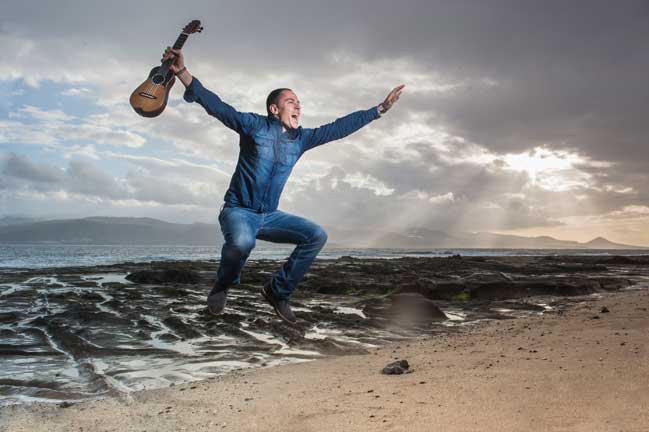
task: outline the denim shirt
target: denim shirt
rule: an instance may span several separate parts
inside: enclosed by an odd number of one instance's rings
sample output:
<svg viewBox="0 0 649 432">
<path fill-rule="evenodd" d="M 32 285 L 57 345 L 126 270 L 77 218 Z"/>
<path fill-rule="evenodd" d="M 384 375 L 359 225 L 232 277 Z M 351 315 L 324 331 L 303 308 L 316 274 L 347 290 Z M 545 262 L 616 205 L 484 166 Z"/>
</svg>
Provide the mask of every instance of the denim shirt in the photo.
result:
<svg viewBox="0 0 649 432">
<path fill-rule="evenodd" d="M 239 112 L 208 90 L 194 77 L 184 93 L 184 99 L 188 102 L 198 102 L 208 113 L 239 134 L 240 152 L 236 168 L 224 198 L 226 205 L 252 209 L 258 212 L 268 212 L 276 210 L 279 202 L 280 196 L 293 167 L 304 152 L 322 144 L 342 138 L 356 131 L 379 117 L 377 107 L 351 113 L 331 123 L 312 129 L 300 127 L 283 132 L 281 122 L 275 117 L 256 114 Z"/>
</svg>

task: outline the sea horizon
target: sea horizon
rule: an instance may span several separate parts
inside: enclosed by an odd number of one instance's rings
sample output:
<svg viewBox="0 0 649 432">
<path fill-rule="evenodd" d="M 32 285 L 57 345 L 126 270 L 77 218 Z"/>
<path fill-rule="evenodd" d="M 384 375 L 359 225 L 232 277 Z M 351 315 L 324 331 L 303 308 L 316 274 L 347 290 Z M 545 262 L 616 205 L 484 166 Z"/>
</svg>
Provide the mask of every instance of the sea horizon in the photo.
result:
<svg viewBox="0 0 649 432">
<path fill-rule="evenodd" d="M 186 260 L 195 261 L 220 260 L 220 246 L 180 245 L 149 245 L 38 243 L 9 243 L 0 245 L 0 268 L 45 268 L 110 265 L 131 262 L 181 261 Z M 649 255 L 649 250 L 625 249 L 550 249 L 510 248 L 395 248 L 341 247 L 333 246 L 324 248 L 316 258 L 323 259 L 336 259 L 346 256 L 357 258 L 377 258 L 390 259 L 406 257 L 447 257 L 456 255 L 467 256 L 515 256 L 600 255 L 604 256 L 617 255 L 631 256 L 638 255 Z M 252 252 L 248 260 L 270 259 L 275 260 L 287 259 L 293 249 L 293 245 L 284 246 L 259 244 Z"/>
</svg>

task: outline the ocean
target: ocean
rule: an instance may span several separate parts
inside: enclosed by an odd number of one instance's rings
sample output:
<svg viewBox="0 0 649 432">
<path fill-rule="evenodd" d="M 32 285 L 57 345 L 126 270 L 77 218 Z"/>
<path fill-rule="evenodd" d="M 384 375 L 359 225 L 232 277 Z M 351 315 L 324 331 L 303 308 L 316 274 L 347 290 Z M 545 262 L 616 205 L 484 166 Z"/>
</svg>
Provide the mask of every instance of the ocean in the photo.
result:
<svg viewBox="0 0 649 432">
<path fill-rule="evenodd" d="M 142 262 L 188 260 L 218 260 L 220 256 L 220 247 L 212 246 L 150 245 L 109 245 L 49 243 L 45 244 L 0 244 L 0 268 L 37 268 L 108 265 L 129 262 Z M 335 259 L 345 256 L 360 258 L 438 257 L 443 257 L 455 255 L 470 256 L 508 256 L 583 255 L 648 255 L 649 250 L 618 250 L 572 249 L 463 249 L 441 248 L 419 249 L 381 248 L 333 248 L 325 247 L 317 257 L 321 259 Z M 268 259 L 275 259 L 279 260 L 287 258 L 293 249 L 293 245 L 281 246 L 270 244 L 258 244 L 251 254 L 249 260 Z"/>
</svg>

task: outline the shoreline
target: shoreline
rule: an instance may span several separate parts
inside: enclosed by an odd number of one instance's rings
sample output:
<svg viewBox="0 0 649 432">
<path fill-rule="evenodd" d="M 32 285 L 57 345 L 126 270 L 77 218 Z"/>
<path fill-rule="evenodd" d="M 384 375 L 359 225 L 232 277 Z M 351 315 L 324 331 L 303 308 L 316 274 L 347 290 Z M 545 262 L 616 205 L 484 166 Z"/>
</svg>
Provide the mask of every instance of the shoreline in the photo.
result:
<svg viewBox="0 0 649 432">
<path fill-rule="evenodd" d="M 421 431 L 434 429 L 451 430 L 530 430 L 575 431 L 612 430 L 639 431 L 649 429 L 649 351 L 647 336 L 649 329 L 649 291 L 645 289 L 627 289 L 602 294 L 593 300 L 574 304 L 561 313 L 499 321 L 488 321 L 466 327 L 461 331 L 386 345 L 367 354 L 327 358 L 310 362 L 238 371 L 216 378 L 162 389 L 142 391 L 119 397 L 75 404 L 66 408 L 50 404 L 14 405 L 0 409 L 3 427 L 8 431 L 119 430 L 227 430 L 231 431 L 280 430 L 286 431 L 359 430 Z M 415 373 L 399 376 L 386 376 L 379 373 L 381 367 L 397 358 L 409 361 Z M 601 312 L 604 306 L 611 312 Z"/>
<path fill-rule="evenodd" d="M 323 250 L 315 261 L 329 261 L 347 258 L 362 260 L 390 260 L 428 258 L 447 258 L 455 256 L 466 258 L 516 258 L 551 257 L 555 258 L 572 257 L 581 257 L 594 260 L 616 256 L 645 258 L 649 256 L 649 248 L 643 249 L 537 249 L 515 248 L 350 248 L 336 247 Z M 183 257 L 165 258 L 158 257 L 151 259 L 130 259 L 126 257 L 104 264 L 105 257 L 75 265 L 60 263 L 54 265 L 10 266 L 0 265 L 0 271 L 21 271 L 80 269 L 111 267 L 130 265 L 144 265 L 167 264 L 171 265 L 186 262 L 193 262 L 198 263 L 209 262 L 218 267 L 219 258 L 210 253 L 209 257 L 200 255 Z M 212 248 L 218 253 L 219 248 L 208 246 L 201 246 L 189 245 L 184 246 L 156 245 L 133 245 L 107 244 L 103 245 L 85 244 L 64 244 L 60 245 L 35 243 L 0 244 L 5 247 L 16 246 L 34 247 L 41 246 L 100 247 L 113 248 L 123 246 L 134 248 L 165 247 Z M 273 261 L 285 261 L 293 248 L 265 249 L 259 245 L 248 262 Z M 381 251 L 377 254 L 353 254 L 354 250 L 375 251 Z M 264 252 L 270 255 L 264 256 Z"/>
</svg>

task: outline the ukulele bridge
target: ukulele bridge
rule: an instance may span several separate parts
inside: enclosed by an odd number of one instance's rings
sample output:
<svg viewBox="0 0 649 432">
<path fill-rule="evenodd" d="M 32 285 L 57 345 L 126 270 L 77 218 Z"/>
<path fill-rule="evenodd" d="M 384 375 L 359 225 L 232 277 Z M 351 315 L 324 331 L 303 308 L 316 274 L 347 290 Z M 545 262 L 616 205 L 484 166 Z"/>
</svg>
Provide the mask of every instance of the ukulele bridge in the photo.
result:
<svg viewBox="0 0 649 432">
<path fill-rule="evenodd" d="M 148 93 L 144 92 L 138 92 L 139 96 L 141 96 L 145 98 L 152 99 L 157 99 L 157 97 Z"/>
</svg>

